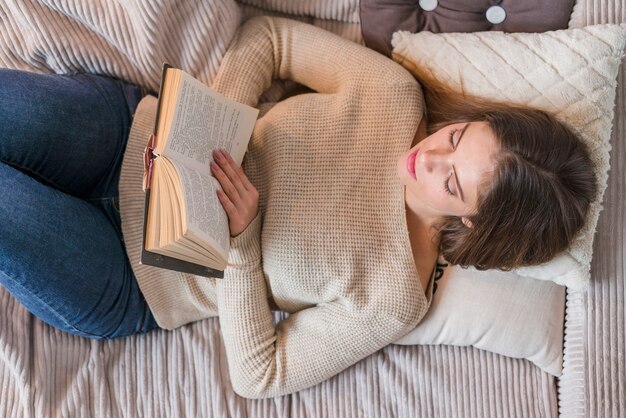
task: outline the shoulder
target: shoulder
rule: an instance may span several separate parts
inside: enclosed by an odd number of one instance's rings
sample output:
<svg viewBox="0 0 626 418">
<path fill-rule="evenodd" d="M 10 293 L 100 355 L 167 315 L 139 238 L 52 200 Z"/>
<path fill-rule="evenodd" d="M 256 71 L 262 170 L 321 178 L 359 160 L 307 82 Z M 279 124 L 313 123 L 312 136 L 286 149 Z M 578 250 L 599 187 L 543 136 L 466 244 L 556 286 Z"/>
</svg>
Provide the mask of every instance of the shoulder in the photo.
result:
<svg viewBox="0 0 626 418">
<path fill-rule="evenodd" d="M 417 277 L 415 280 L 407 280 L 402 283 L 387 283 L 382 290 L 376 292 L 367 302 L 367 306 L 363 306 L 362 313 L 362 319 L 368 322 L 373 331 L 377 332 L 382 332 L 388 334 L 388 339 L 398 338 L 406 331 L 414 328 L 421 320 L 428 309 L 428 302 Z"/>
</svg>

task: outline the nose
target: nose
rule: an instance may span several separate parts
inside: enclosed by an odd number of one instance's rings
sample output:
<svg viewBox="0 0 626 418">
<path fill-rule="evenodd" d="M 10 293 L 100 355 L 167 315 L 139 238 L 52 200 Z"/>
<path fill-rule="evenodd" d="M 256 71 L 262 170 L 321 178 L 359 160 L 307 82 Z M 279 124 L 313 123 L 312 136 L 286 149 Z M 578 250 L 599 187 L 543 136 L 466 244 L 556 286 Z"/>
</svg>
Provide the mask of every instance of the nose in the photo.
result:
<svg viewBox="0 0 626 418">
<path fill-rule="evenodd" d="M 426 150 L 419 156 L 421 161 L 424 166 L 425 170 L 429 173 L 436 173 L 440 172 L 446 174 L 449 172 L 451 165 L 449 158 L 450 154 L 446 150 L 434 149 Z"/>
</svg>

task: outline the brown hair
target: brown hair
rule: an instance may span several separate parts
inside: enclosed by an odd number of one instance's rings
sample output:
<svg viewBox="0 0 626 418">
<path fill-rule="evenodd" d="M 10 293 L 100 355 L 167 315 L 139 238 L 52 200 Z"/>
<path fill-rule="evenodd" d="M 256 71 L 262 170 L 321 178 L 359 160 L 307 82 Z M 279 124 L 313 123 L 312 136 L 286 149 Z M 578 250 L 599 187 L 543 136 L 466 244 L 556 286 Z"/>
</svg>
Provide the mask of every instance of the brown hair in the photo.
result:
<svg viewBox="0 0 626 418">
<path fill-rule="evenodd" d="M 431 78 L 419 80 L 424 84 L 427 109 L 428 134 L 452 123 L 484 121 L 490 125 L 500 144 L 494 176 L 480 187 L 476 213 L 466 217 L 474 223 L 472 229 L 465 226 L 459 217 L 449 216 L 442 218 L 433 224 L 439 233 L 439 252 L 449 262 L 463 267 L 472 266 L 480 270 L 496 268 L 504 270 L 546 262 L 568 247 L 575 235 L 584 224 L 590 203 L 596 196 L 597 187 L 594 169 L 585 143 L 568 127 L 546 112 L 531 108 L 494 102 L 456 93 Z"/>
</svg>

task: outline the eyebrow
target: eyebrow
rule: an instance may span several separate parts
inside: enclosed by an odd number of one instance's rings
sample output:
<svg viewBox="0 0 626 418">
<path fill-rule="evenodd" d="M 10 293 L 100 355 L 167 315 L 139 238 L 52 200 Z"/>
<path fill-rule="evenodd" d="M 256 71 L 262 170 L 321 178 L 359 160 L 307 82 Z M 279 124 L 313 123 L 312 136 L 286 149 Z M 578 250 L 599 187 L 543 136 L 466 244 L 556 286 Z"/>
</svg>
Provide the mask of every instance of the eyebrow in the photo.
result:
<svg viewBox="0 0 626 418">
<path fill-rule="evenodd" d="M 463 192 L 460 186 L 460 182 L 457 174 L 454 165 L 452 165 L 455 176 L 455 183 L 457 186 L 462 201 L 465 203 L 464 196 Z M 457 149 L 465 132 L 471 123 L 469 121 L 461 131 L 459 138 L 456 145 L 455 150 Z"/>
</svg>

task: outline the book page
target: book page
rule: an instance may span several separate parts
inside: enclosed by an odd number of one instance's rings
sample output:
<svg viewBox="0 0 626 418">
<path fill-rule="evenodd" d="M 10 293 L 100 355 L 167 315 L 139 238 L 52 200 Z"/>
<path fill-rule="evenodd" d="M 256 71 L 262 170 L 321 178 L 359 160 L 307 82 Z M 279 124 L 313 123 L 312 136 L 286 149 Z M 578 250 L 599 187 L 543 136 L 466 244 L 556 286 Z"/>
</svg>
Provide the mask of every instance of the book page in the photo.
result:
<svg viewBox="0 0 626 418">
<path fill-rule="evenodd" d="M 204 240 L 214 245 L 216 250 L 227 260 L 230 242 L 230 234 L 228 222 L 228 217 L 217 196 L 216 191 L 219 187 L 219 182 L 214 177 L 205 175 L 195 170 L 176 164 L 175 167 L 178 171 L 182 186 L 185 200 L 185 208 L 187 227 Z"/>
<path fill-rule="evenodd" d="M 168 143 L 164 151 L 164 155 L 202 173 L 211 176 L 210 163 L 212 159 L 212 150 L 224 147 L 230 153 L 236 163 L 240 165 L 242 161 L 258 114 L 258 110 L 249 106 L 228 99 L 194 78 L 182 71 L 176 69 L 181 73 L 179 91 L 174 112 Z"/>
</svg>

